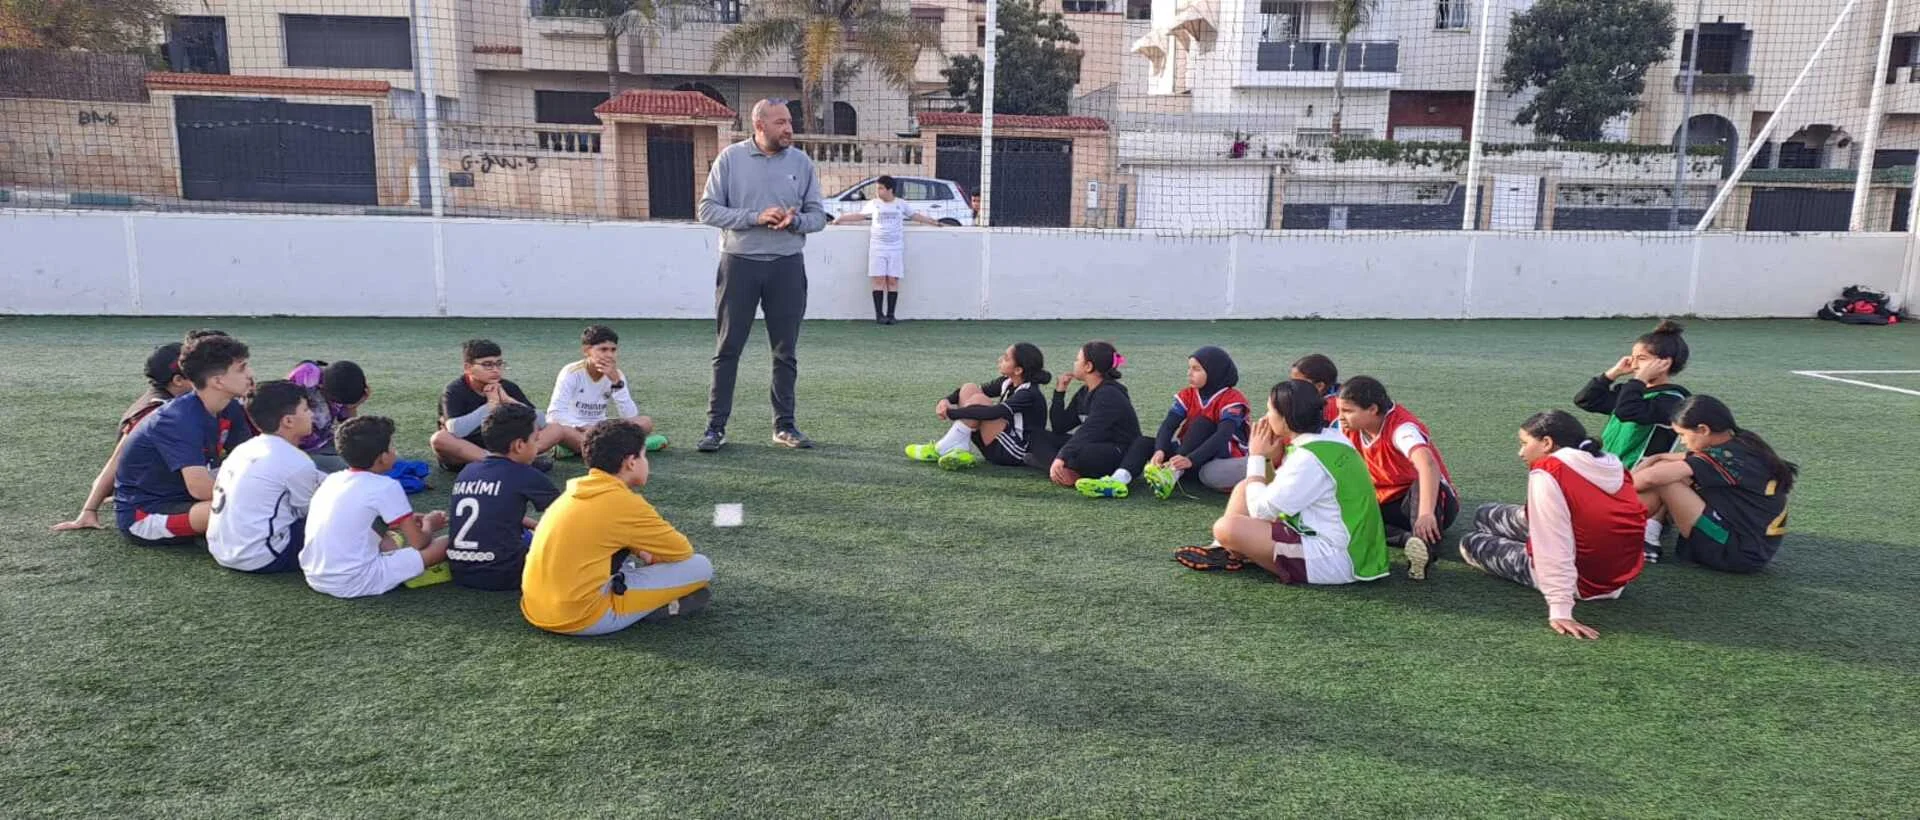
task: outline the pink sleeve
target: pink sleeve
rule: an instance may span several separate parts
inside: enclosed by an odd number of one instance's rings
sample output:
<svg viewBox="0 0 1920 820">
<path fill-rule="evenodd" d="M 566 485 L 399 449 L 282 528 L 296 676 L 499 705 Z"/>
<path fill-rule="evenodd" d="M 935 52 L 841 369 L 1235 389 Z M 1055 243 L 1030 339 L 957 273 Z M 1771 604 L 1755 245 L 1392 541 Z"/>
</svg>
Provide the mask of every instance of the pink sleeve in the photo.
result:
<svg viewBox="0 0 1920 820">
<path fill-rule="evenodd" d="M 1565 498 L 1556 481 L 1547 472 L 1535 470 L 1529 475 L 1527 513 L 1532 572 L 1535 585 L 1546 598 L 1552 619 L 1571 618 L 1577 595 L 1577 572 L 1571 514 Z"/>
</svg>

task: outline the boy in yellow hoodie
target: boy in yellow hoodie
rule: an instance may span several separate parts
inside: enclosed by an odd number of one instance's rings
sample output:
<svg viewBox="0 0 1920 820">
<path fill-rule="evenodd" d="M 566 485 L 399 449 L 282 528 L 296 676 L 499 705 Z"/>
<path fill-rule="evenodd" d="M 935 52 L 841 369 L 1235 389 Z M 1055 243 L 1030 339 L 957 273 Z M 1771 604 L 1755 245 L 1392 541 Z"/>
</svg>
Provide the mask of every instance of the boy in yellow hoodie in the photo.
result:
<svg viewBox="0 0 1920 820">
<path fill-rule="evenodd" d="M 539 522 L 523 569 L 521 609 L 525 618 L 535 627 L 560 634 L 590 636 L 613 633 L 643 620 L 659 621 L 700 611 L 710 601 L 711 564 L 634 489 L 646 485 L 649 472 L 644 433 L 635 423 L 608 419 L 591 428 L 583 441 L 589 474 L 569 481 L 565 491 Z"/>
</svg>

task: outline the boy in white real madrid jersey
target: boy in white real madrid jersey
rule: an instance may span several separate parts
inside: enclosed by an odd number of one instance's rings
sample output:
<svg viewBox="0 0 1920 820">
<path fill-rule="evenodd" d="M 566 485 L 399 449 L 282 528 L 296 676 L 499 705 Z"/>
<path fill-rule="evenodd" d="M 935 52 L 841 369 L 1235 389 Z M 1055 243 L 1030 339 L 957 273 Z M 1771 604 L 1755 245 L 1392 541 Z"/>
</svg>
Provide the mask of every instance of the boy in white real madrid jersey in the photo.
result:
<svg viewBox="0 0 1920 820">
<path fill-rule="evenodd" d="M 907 221 L 940 228 L 941 223 L 913 210 L 909 204 L 897 196 L 898 186 L 894 177 L 883 175 L 876 180 L 874 199 L 868 201 L 862 211 L 841 215 L 833 224 L 871 223 L 868 263 L 868 275 L 871 280 L 876 323 L 890 325 L 895 323 L 895 310 L 899 294 L 899 282 L 904 275 L 905 253 L 905 225 Z"/>
<path fill-rule="evenodd" d="M 562 431 L 560 444 L 577 453 L 582 452 L 585 432 L 600 421 L 612 419 L 629 421 L 638 425 L 646 436 L 647 450 L 656 452 L 667 445 L 667 437 L 655 433 L 652 418 L 640 414 L 625 377 L 618 367 L 619 336 L 611 328 L 601 325 L 590 325 L 582 332 L 581 345 L 583 358 L 564 367 L 557 377 L 546 414 L 548 423 L 558 425 Z"/>
</svg>

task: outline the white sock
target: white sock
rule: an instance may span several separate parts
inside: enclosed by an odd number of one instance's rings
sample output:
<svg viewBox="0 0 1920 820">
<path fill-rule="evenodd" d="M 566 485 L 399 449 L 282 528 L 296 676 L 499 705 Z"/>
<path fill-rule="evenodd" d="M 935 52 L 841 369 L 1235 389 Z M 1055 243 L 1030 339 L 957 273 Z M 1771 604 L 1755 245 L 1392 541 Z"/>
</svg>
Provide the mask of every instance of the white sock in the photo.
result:
<svg viewBox="0 0 1920 820">
<path fill-rule="evenodd" d="M 1184 470 L 1171 470 L 1172 480 L 1176 483 L 1180 481 L 1184 474 Z"/>
<path fill-rule="evenodd" d="M 1108 477 L 1122 484 L 1130 484 L 1134 478 L 1128 470 L 1122 468 L 1115 471 Z"/>
<path fill-rule="evenodd" d="M 1648 544 L 1659 544 L 1663 529 L 1662 524 L 1657 520 L 1648 520 L 1645 525 L 1645 534 L 1644 541 Z"/>
<path fill-rule="evenodd" d="M 1223 546 L 1217 539 L 1211 541 L 1209 546 L 1213 548 L 1217 548 Z"/>
<path fill-rule="evenodd" d="M 936 451 L 941 455 L 945 455 L 960 449 L 969 448 L 971 444 L 972 430 L 962 422 L 955 421 L 950 429 L 936 444 Z"/>
</svg>

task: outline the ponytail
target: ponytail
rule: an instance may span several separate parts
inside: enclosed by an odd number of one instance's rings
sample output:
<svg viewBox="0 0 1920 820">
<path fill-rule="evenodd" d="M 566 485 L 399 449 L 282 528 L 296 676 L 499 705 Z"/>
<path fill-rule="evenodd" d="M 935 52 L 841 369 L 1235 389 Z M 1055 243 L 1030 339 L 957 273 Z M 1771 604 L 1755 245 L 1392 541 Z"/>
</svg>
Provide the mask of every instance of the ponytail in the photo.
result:
<svg viewBox="0 0 1920 820">
<path fill-rule="evenodd" d="M 1082 356 L 1097 374 L 1108 380 L 1118 380 L 1122 378 L 1122 372 L 1117 368 L 1125 362 L 1124 357 L 1119 354 L 1112 343 L 1104 341 L 1094 341 L 1084 344 L 1080 351 Z"/>
<path fill-rule="evenodd" d="M 1723 401 L 1709 395 L 1695 395 L 1683 400 L 1675 412 L 1672 423 L 1676 428 L 1691 429 L 1705 425 L 1710 432 L 1731 434 L 1733 441 L 1755 452 L 1767 463 L 1770 478 L 1777 483 L 1779 492 L 1783 494 L 1791 491 L 1799 469 L 1797 465 L 1784 459 L 1758 434 L 1738 426 L 1731 411 Z"/>
</svg>

